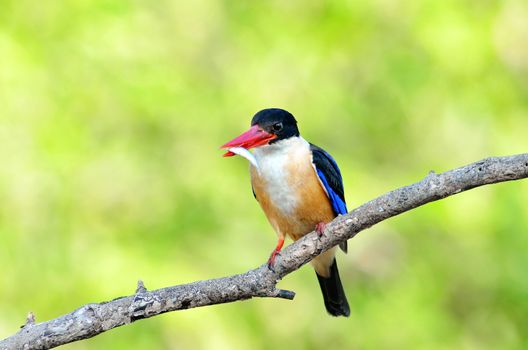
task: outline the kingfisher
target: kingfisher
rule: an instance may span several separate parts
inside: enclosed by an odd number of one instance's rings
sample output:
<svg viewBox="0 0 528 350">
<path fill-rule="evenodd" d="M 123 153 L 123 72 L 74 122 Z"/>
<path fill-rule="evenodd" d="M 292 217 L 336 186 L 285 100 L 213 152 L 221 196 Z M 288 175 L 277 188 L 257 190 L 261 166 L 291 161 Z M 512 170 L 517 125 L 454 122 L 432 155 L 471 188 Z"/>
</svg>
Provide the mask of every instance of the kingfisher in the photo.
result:
<svg viewBox="0 0 528 350">
<path fill-rule="evenodd" d="M 250 161 L 250 175 L 253 194 L 257 200 L 278 237 L 278 243 L 268 259 L 268 266 L 272 269 L 276 255 L 280 253 L 286 237 L 297 240 L 315 229 L 321 237 L 324 233 L 325 225 L 339 215 L 347 213 L 342 177 L 338 165 L 329 153 L 301 137 L 296 120 L 292 114 L 285 110 L 277 108 L 269 108 L 257 112 L 252 119 L 250 129 L 220 147 L 226 150 L 225 157 L 240 155 Z M 311 264 L 315 270 L 322 293 L 327 312 L 333 316 L 350 316 L 350 311 L 347 299 L 340 278 L 335 256 L 335 247 L 312 259 Z M 347 253 L 347 245 L 345 241 L 339 247 Z"/>
</svg>

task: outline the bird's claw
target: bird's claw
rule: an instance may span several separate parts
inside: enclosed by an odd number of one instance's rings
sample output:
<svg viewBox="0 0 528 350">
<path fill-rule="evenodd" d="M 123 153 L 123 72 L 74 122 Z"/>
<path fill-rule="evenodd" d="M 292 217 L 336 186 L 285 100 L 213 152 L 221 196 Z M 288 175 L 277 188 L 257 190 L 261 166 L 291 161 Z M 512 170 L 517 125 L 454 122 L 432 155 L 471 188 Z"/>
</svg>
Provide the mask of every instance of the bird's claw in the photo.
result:
<svg viewBox="0 0 528 350">
<path fill-rule="evenodd" d="M 276 255 L 280 254 L 280 250 L 274 250 L 271 254 L 268 260 L 267 265 L 270 270 L 274 272 L 275 272 L 274 267 Z"/>
<path fill-rule="evenodd" d="M 276 248 L 273 250 L 268 260 L 268 264 L 267 262 L 268 267 L 271 271 L 275 272 L 273 265 L 274 265 L 276 256 L 279 255 L 284 243 L 284 237 L 280 236 L 278 241 L 277 244 Z"/>
<path fill-rule="evenodd" d="M 319 238 L 321 238 L 324 234 L 325 229 L 326 227 L 326 223 L 322 222 L 321 222 L 316 225 L 315 230 L 317 233 Z"/>
</svg>

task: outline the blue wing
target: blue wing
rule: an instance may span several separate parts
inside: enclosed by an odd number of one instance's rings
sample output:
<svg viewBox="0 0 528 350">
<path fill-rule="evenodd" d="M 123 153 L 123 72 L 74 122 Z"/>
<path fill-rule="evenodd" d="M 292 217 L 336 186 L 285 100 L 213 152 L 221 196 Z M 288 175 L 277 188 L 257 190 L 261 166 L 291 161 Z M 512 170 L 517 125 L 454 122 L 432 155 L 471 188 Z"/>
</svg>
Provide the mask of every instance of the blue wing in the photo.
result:
<svg viewBox="0 0 528 350">
<path fill-rule="evenodd" d="M 341 174 L 338 166 L 334 159 L 325 151 L 319 147 L 312 144 L 310 146 L 312 153 L 312 160 L 319 178 L 327 193 L 335 215 L 345 214 L 348 212 L 344 196 L 344 189 Z M 347 251 L 347 242 L 345 241 L 338 246 L 346 253 Z"/>
<path fill-rule="evenodd" d="M 345 214 L 348 212 L 344 195 L 343 183 L 340 171 L 338 166 L 334 159 L 326 151 L 312 144 L 310 144 L 314 163 L 318 175 L 327 193 L 335 215 Z"/>
<path fill-rule="evenodd" d="M 324 174 L 321 170 L 317 169 L 317 173 L 327 192 L 333 208 L 334 214 L 336 214 L 336 216 L 340 214 L 346 214 L 348 211 L 346 205 L 346 204 L 335 192 L 330 186 Z"/>
</svg>

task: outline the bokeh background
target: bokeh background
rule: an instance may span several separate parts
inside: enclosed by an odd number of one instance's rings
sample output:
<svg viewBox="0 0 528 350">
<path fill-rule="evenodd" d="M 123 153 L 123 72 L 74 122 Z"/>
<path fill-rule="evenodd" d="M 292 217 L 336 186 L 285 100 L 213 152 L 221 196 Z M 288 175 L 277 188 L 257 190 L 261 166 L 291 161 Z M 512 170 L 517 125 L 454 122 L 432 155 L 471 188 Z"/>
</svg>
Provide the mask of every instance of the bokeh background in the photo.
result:
<svg viewBox="0 0 528 350">
<path fill-rule="evenodd" d="M 57 1 L 1 0 L 0 21 L 0 339 L 16 332 L 30 310 L 40 322 L 64 314 L 83 304 L 107 300 L 134 292 L 136 280 L 142 278 L 149 289 L 243 272 L 264 262 L 275 244 L 275 236 L 251 194 L 246 161 L 240 157 L 224 159 L 217 147 L 246 129 L 254 112 L 276 105 L 294 113 L 305 138 L 327 149 L 340 162 L 350 209 L 391 189 L 419 180 L 431 170 L 443 171 L 490 156 L 522 153 L 528 150 L 528 3 L 522 0 L 422 1 L 193 1 L 99 0 Z M 73 349 L 528 349 L 528 183 L 520 181 L 481 188 L 420 208 L 365 231 L 351 241 L 349 255 L 339 255 L 340 269 L 353 312 L 349 320 L 326 316 L 314 272 L 308 266 L 287 277 L 279 286 L 297 291 L 296 301 L 253 300 L 168 314 L 114 330 L 92 339 L 63 347 Z"/>
</svg>

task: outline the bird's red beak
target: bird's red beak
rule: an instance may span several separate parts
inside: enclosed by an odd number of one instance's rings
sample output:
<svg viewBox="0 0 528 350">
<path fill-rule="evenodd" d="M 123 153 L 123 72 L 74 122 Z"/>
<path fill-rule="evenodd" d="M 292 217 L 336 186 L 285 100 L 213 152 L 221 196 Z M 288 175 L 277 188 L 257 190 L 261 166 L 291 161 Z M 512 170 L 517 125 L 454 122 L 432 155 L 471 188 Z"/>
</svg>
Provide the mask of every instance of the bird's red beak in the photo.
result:
<svg viewBox="0 0 528 350">
<path fill-rule="evenodd" d="M 261 129 L 258 125 L 254 125 L 248 130 L 234 139 L 223 145 L 220 149 L 228 149 L 234 147 L 242 147 L 249 150 L 249 149 L 264 145 L 268 143 L 271 140 L 277 137 L 276 135 L 267 132 Z M 233 156 L 236 154 L 235 153 L 228 151 L 222 156 L 226 157 Z"/>
</svg>

